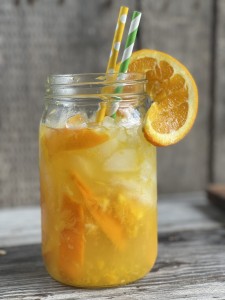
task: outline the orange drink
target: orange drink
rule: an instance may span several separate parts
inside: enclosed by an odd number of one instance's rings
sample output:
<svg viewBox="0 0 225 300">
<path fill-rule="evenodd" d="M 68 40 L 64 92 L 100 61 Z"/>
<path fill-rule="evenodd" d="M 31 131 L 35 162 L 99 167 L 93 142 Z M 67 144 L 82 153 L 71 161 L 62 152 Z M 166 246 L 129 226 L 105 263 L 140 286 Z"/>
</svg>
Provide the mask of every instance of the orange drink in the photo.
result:
<svg viewBox="0 0 225 300">
<path fill-rule="evenodd" d="M 40 171 L 41 193 L 42 223 L 42 251 L 45 264 L 50 276 L 63 283 L 80 287 L 100 287 L 122 285 L 136 280 L 147 274 L 154 264 L 157 254 L 157 228 L 156 151 L 155 147 L 146 140 L 142 131 L 142 120 L 148 107 L 145 91 L 145 78 L 143 74 L 124 74 L 123 79 L 119 80 L 115 75 L 104 74 L 52 76 L 48 78 L 45 108 L 40 126 Z M 107 105 L 106 115 L 100 123 L 96 121 L 101 101 Z M 120 94 L 114 94 L 115 89 L 119 85 L 122 91 Z M 110 116 L 116 114 L 115 119 Z"/>
</svg>

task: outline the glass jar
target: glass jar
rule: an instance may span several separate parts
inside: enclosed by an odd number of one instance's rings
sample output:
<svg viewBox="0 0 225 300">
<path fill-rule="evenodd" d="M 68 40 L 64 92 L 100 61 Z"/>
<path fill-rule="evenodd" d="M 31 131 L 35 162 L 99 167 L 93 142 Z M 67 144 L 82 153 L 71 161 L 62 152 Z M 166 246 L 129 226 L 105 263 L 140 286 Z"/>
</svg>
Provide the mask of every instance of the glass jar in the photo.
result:
<svg viewBox="0 0 225 300">
<path fill-rule="evenodd" d="M 131 73 L 129 74 L 92 74 L 56 75 L 48 77 L 46 87 L 45 106 L 40 125 L 40 178 L 42 222 L 42 252 L 46 268 L 53 278 L 65 284 L 81 287 L 106 287 L 126 284 L 139 279 L 149 272 L 155 261 L 157 254 L 157 222 L 156 151 L 154 146 L 147 142 L 142 131 L 142 122 L 148 107 L 148 101 L 145 91 L 145 74 Z"/>
</svg>

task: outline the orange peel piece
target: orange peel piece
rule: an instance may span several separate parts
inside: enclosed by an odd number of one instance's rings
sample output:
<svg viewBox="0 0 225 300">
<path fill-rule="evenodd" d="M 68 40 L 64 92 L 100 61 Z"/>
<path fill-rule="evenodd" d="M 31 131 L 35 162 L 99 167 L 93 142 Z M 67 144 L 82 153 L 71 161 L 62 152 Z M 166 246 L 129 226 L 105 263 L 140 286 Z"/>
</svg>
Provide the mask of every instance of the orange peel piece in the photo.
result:
<svg viewBox="0 0 225 300">
<path fill-rule="evenodd" d="M 82 206 L 78 204 L 71 199 L 66 195 L 64 195 L 63 201 L 61 209 L 61 217 L 64 223 L 64 227 L 60 233 L 59 248 L 59 267 L 60 273 L 68 278 L 73 278 L 78 276 L 82 272 L 82 268 L 84 260 L 84 214 Z"/>
<path fill-rule="evenodd" d="M 115 217 L 108 213 L 107 212 L 103 212 L 101 208 L 98 203 L 99 203 L 100 199 L 99 199 L 93 195 L 87 185 L 83 183 L 77 174 L 73 173 L 72 177 L 76 185 L 79 189 L 83 197 L 83 200 L 87 209 L 94 219 L 98 225 L 111 242 L 115 245 L 117 249 L 122 250 L 124 249 L 125 245 L 125 233 L 123 228 L 120 223 Z"/>
</svg>

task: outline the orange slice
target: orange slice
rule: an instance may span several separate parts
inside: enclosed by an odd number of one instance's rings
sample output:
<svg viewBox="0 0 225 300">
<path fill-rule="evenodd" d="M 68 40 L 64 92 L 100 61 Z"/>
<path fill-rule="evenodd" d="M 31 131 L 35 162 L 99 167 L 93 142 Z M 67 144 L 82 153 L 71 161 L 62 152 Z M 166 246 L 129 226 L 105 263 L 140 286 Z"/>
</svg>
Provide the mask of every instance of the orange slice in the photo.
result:
<svg viewBox="0 0 225 300">
<path fill-rule="evenodd" d="M 55 129 L 42 126 L 41 130 L 42 134 L 41 142 L 45 145 L 48 150 L 48 153 L 51 155 L 58 153 L 60 151 L 68 151 L 80 149 L 85 149 L 97 146 L 105 142 L 109 139 L 109 135 L 105 131 L 101 130 L 96 130 L 88 128 L 72 129 L 65 128 Z"/>
<path fill-rule="evenodd" d="M 192 127 L 196 118 L 198 107 L 198 91 L 194 80 L 187 68 L 174 58 L 167 54 L 159 51 L 147 49 L 143 49 L 133 53 L 129 65 L 128 72 L 145 72 L 148 81 L 147 86 L 147 92 L 153 102 L 146 115 L 143 126 L 143 131 L 146 139 L 156 146 L 166 146 L 174 144 L 183 139 Z"/>
</svg>

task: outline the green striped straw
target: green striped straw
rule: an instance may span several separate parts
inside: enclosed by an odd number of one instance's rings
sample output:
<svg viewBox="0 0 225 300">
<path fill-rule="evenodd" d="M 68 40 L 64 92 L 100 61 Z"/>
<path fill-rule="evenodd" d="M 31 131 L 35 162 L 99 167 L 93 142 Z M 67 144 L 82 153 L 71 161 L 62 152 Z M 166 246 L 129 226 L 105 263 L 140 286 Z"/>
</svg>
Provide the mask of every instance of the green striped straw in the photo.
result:
<svg viewBox="0 0 225 300">
<path fill-rule="evenodd" d="M 137 34 L 138 28 L 140 23 L 141 15 L 142 15 L 141 12 L 135 11 L 134 11 L 132 15 L 131 23 L 130 26 L 127 39 L 125 44 L 125 48 L 123 53 L 119 70 L 119 73 L 126 73 L 128 69 L 129 64 Z M 115 89 L 115 93 L 121 93 L 123 88 L 124 87 L 118 87 Z M 114 119 L 116 115 L 116 113 L 115 112 L 112 116 Z M 123 79 L 121 75 L 123 74 L 119 75 L 119 79 Z"/>
<path fill-rule="evenodd" d="M 119 70 L 119 73 L 126 73 L 128 69 L 129 64 L 133 49 L 136 38 L 137 33 L 140 22 L 141 17 L 141 13 L 137 11 L 134 11 L 132 15 L 132 18 L 129 30 L 128 35 L 126 42 L 125 47 L 122 58 Z"/>
</svg>

